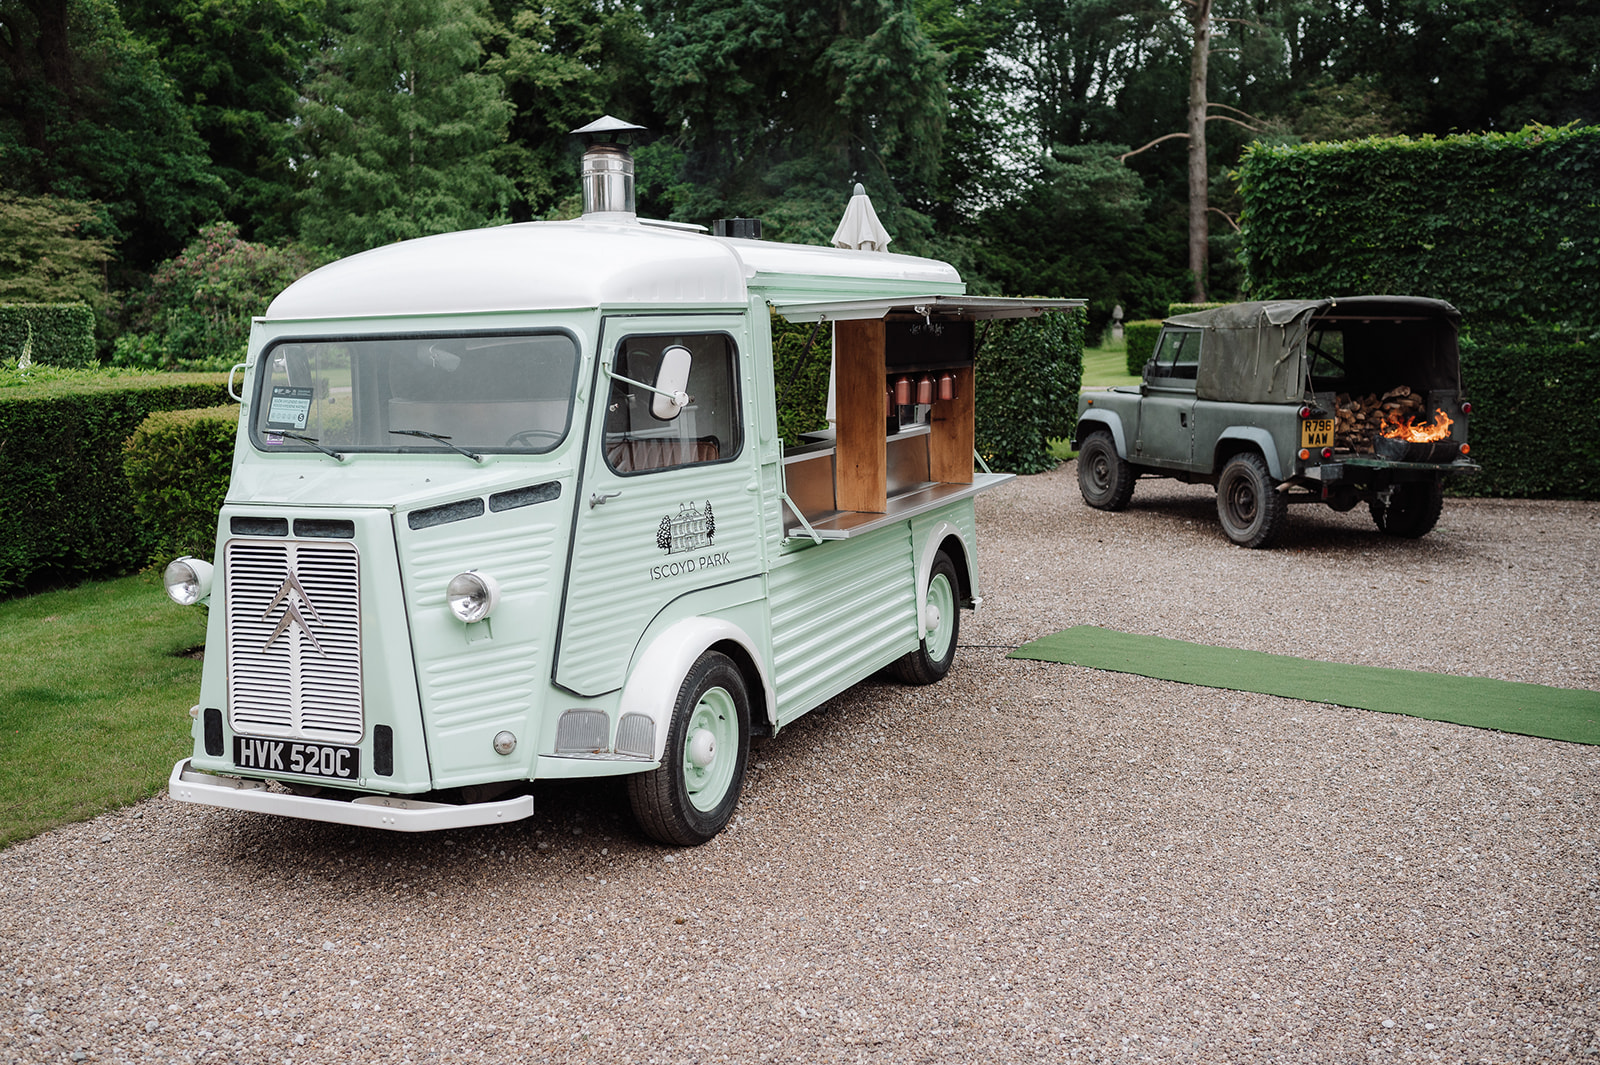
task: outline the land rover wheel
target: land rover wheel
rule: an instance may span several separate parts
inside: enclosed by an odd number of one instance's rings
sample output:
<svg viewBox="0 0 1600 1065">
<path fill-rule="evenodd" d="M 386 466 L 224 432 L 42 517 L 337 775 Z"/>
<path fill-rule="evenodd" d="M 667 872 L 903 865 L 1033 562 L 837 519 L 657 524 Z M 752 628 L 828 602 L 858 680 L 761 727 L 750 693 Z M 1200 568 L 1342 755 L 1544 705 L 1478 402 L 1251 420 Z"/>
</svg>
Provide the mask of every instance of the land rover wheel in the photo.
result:
<svg viewBox="0 0 1600 1065">
<path fill-rule="evenodd" d="M 940 681 L 948 672 L 955 657 L 960 621 L 959 586 L 954 565 L 946 554 L 941 551 L 934 558 L 925 592 L 925 613 L 926 633 L 917 649 L 904 655 L 892 665 L 892 674 L 905 684 L 926 685 Z"/>
<path fill-rule="evenodd" d="M 1256 452 L 1244 452 L 1231 457 L 1224 466 L 1218 481 L 1217 510 L 1224 532 L 1233 543 L 1249 548 L 1269 547 L 1283 533 L 1287 517 L 1287 503 L 1282 494 L 1275 490 L 1265 461 Z"/>
<path fill-rule="evenodd" d="M 1369 510 L 1379 530 L 1388 535 L 1407 538 L 1420 538 L 1432 530 L 1441 514 L 1443 499 L 1442 481 L 1396 484 L 1386 505 L 1381 499 L 1369 502 Z"/>
<path fill-rule="evenodd" d="M 629 795 L 636 819 L 647 836 L 669 845 L 694 846 L 712 839 L 727 825 L 738 802 L 747 763 L 750 732 L 750 704 L 743 675 L 730 657 L 710 650 L 698 659 L 680 685 L 659 769 L 629 777 Z"/>
<path fill-rule="evenodd" d="M 1084 440 L 1078 456 L 1078 479 L 1082 496 L 1089 506 L 1099 509 L 1114 511 L 1125 509 L 1131 500 L 1136 480 L 1132 466 L 1118 455 L 1112 435 L 1103 429 L 1090 432 Z"/>
</svg>

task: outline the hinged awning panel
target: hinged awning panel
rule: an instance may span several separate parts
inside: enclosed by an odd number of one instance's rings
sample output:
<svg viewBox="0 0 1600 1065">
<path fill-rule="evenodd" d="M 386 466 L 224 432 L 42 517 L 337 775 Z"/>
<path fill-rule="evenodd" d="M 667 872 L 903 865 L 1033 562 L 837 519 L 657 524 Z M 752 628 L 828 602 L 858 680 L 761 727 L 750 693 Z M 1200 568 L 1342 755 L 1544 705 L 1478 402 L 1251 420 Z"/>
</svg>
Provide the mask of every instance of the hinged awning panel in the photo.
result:
<svg viewBox="0 0 1600 1065">
<path fill-rule="evenodd" d="M 942 295 L 922 295 L 808 302 L 771 300 L 773 307 L 787 320 L 794 323 L 826 321 L 853 321 L 882 319 L 892 314 L 918 315 L 931 319 L 954 320 L 975 320 L 1034 317 L 1048 312 L 1070 310 L 1083 307 L 1086 301 L 1081 299 L 1016 298 Z"/>
</svg>

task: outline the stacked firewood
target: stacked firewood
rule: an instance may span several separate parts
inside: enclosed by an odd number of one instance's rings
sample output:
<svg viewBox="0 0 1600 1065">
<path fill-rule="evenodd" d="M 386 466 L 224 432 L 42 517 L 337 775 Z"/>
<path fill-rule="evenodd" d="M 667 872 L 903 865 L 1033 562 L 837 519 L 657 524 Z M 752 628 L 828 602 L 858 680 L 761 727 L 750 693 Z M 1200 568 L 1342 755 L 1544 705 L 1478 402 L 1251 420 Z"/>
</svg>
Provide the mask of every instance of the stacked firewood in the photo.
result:
<svg viewBox="0 0 1600 1065">
<path fill-rule="evenodd" d="M 1361 397 L 1353 397 L 1347 393 L 1340 393 L 1336 399 L 1335 448 L 1364 454 L 1373 452 L 1372 437 L 1382 429 L 1424 414 L 1425 400 L 1404 384 L 1379 395 L 1373 392 Z"/>
</svg>

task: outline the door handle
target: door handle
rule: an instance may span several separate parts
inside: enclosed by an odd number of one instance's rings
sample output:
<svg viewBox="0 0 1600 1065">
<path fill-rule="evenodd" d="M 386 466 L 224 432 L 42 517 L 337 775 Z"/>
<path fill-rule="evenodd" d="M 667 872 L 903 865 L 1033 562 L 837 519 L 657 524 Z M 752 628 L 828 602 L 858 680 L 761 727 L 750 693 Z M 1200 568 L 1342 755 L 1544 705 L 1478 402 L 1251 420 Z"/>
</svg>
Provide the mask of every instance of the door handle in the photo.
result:
<svg viewBox="0 0 1600 1065">
<path fill-rule="evenodd" d="M 607 493 L 595 492 L 590 494 L 589 501 L 589 505 L 591 509 L 606 502 L 607 500 L 618 497 L 622 494 L 619 490 Z"/>
</svg>

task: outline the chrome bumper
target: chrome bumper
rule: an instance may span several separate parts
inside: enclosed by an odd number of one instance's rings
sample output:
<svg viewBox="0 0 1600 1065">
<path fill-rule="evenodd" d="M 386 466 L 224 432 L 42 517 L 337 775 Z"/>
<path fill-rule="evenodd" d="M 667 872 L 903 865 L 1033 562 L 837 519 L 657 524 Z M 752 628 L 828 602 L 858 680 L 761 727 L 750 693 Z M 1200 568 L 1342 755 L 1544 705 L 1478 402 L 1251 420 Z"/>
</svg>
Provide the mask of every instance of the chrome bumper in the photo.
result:
<svg viewBox="0 0 1600 1065">
<path fill-rule="evenodd" d="M 455 805 L 420 801 L 393 796 L 364 796 L 348 801 L 293 795 L 271 790 L 265 782 L 211 774 L 190 768 L 190 759 L 177 761 L 169 780 L 169 796 L 176 801 L 341 824 L 405 832 L 432 831 L 514 821 L 530 817 L 534 812 L 534 798 L 530 795 L 488 803 Z"/>
</svg>

